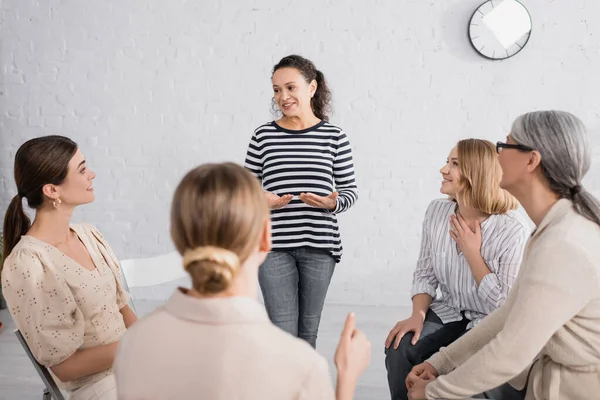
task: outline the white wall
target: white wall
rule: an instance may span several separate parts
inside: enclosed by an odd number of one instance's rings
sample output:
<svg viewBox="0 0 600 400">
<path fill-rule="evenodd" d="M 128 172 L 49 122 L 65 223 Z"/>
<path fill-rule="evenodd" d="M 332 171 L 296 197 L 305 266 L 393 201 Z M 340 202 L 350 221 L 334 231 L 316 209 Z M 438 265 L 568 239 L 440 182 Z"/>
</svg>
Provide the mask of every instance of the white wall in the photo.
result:
<svg viewBox="0 0 600 400">
<path fill-rule="evenodd" d="M 591 189 L 600 190 L 600 114 L 600 2 L 581 0 L 557 1 L 524 1 L 533 16 L 533 36 L 524 51 L 508 61 L 490 62 L 476 55 L 466 39 L 468 18 L 481 0 L 388 0 L 355 2 L 326 0 L 199 1 L 119 0 L 89 1 L 3 0 L 1 17 L 0 170 L 0 209 L 4 209 L 16 191 L 12 178 L 12 165 L 16 148 L 29 137 L 54 133 L 67 135 L 77 140 L 96 173 L 96 202 L 81 209 L 75 218 L 97 224 L 122 258 L 158 254 L 172 250 L 168 233 L 168 211 L 172 191 L 185 171 L 201 162 L 227 160 L 243 161 L 246 146 L 254 127 L 270 119 L 270 69 L 282 56 L 297 52 L 313 60 L 326 75 L 334 91 L 335 113 L 332 121 L 346 129 L 353 145 L 361 196 L 355 208 L 340 217 L 346 254 L 336 273 L 329 296 L 331 302 L 377 304 L 406 304 L 418 249 L 422 216 L 429 201 L 438 195 L 438 171 L 452 145 L 460 138 L 479 137 L 501 141 L 515 116 L 534 109 L 560 108 L 579 115 L 591 130 L 595 162 L 585 184 Z"/>
</svg>

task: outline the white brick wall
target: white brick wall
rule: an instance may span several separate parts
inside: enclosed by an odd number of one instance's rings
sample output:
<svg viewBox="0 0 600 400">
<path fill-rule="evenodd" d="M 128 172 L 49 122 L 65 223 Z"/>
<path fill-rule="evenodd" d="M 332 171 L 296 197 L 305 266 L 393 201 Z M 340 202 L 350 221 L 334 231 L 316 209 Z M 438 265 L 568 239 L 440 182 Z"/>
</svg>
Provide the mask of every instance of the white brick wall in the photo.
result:
<svg viewBox="0 0 600 400">
<path fill-rule="evenodd" d="M 97 202 L 80 209 L 75 218 L 97 224 L 122 258 L 158 254 L 172 249 L 168 233 L 168 208 L 173 189 L 186 170 L 202 162 L 228 160 L 243 161 L 246 146 L 253 129 L 270 118 L 270 67 L 283 56 L 296 52 L 312 59 L 327 76 L 334 92 L 335 114 L 332 121 L 347 130 L 354 148 L 361 196 L 356 206 L 340 218 L 346 253 L 336 273 L 329 296 L 331 303 L 406 304 L 419 243 L 421 219 L 429 201 L 438 195 L 438 171 L 452 145 L 460 138 L 481 137 L 496 141 L 504 137 L 514 117 L 529 110 L 551 108 L 570 110 L 582 118 L 591 129 L 595 161 L 586 186 L 600 192 L 600 114 L 600 2 L 581 0 L 557 1 L 525 1 L 535 22 L 530 42 L 522 53 L 507 61 L 491 62 L 479 57 L 470 47 L 466 35 L 468 17 L 481 0 L 430 0 L 353 2 L 313 0 L 196 1 L 122 0 L 86 1 L 6 0 L 2 1 L 1 46 L 2 86 L 0 90 L 0 207 L 3 211 L 15 193 L 11 166 L 17 146 L 30 137 L 56 132 L 76 139 L 98 175 L 96 183 Z"/>
</svg>

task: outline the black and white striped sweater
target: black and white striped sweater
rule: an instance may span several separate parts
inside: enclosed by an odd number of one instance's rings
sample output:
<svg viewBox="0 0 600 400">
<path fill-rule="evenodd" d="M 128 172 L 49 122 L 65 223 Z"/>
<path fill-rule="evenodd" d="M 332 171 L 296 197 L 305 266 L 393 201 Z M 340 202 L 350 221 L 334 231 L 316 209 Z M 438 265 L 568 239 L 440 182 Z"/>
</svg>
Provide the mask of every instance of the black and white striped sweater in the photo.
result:
<svg viewBox="0 0 600 400">
<path fill-rule="evenodd" d="M 346 134 L 338 127 L 323 121 L 312 127 L 302 130 L 291 130 L 283 128 L 273 121 L 257 128 L 250 142 L 246 157 L 245 166 L 261 180 L 264 190 L 279 195 L 291 194 L 295 196 L 287 206 L 271 211 L 273 244 L 273 250 L 287 250 L 300 247 L 308 247 L 328 251 L 339 263 L 342 253 L 342 245 L 336 215 L 349 209 L 358 199 L 358 190 L 355 179 L 351 147 Z M 338 191 L 337 205 L 334 210 L 319 209 L 304 203 L 298 197 L 300 193 L 310 192 L 322 196 L 329 196 L 334 191 Z"/>
</svg>

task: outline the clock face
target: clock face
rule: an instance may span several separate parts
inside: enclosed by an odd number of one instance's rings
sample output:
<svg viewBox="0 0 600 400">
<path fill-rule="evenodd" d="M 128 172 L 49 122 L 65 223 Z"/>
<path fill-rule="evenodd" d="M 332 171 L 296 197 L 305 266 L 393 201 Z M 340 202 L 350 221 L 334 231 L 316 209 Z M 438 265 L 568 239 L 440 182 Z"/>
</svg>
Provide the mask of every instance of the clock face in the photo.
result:
<svg viewBox="0 0 600 400">
<path fill-rule="evenodd" d="M 532 27 L 531 17 L 528 11 L 518 0 L 489 0 L 480 5 L 473 14 L 470 20 L 468 32 L 470 41 L 474 49 L 482 56 L 494 60 L 501 60 L 511 57 L 521 51 L 525 46 L 530 38 Z"/>
</svg>

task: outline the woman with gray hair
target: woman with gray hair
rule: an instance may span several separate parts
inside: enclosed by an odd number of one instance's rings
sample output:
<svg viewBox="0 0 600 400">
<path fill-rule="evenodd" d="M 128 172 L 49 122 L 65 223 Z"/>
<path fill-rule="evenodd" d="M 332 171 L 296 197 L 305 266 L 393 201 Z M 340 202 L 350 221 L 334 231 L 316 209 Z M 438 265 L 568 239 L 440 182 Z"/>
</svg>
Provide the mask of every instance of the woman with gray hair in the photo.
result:
<svg viewBox="0 0 600 400">
<path fill-rule="evenodd" d="M 528 400 L 583 399 L 600 390 L 600 202 L 582 186 L 582 180 L 590 167 L 591 157 L 583 123 L 573 115 L 559 111 L 537 111 L 520 116 L 515 121 L 505 143 L 499 141 L 497 148 L 503 172 L 502 186 L 519 200 L 537 227 L 527 245 L 518 278 L 505 303 L 467 334 L 413 369 L 406 380 L 410 399 L 462 398 L 474 395 L 508 382 Z"/>
</svg>

